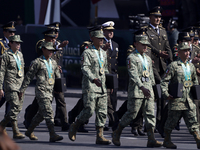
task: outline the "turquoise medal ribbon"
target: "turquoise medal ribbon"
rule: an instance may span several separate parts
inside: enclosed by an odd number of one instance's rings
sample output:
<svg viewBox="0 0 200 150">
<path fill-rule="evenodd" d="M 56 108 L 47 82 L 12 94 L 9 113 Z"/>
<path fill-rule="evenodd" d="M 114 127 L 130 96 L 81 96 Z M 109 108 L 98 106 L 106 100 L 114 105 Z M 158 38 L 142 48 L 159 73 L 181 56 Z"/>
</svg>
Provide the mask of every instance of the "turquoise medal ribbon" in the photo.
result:
<svg viewBox="0 0 200 150">
<path fill-rule="evenodd" d="M 52 77 L 53 70 L 52 69 L 52 63 L 50 58 L 49 60 L 49 64 L 47 61 L 45 57 L 43 55 L 43 59 L 47 68 L 49 79 L 49 84 L 54 84 L 54 81 Z"/>
<path fill-rule="evenodd" d="M 14 59 L 16 60 L 17 66 L 19 70 L 20 72 L 21 70 L 21 61 L 19 56 L 18 53 L 16 54 L 10 49 L 13 54 Z"/>
<path fill-rule="evenodd" d="M 143 70 L 143 77 L 148 78 L 149 77 L 148 64 L 145 54 L 143 54 L 143 58 L 141 55 L 138 51 L 137 49 L 135 50 L 138 56 L 142 62 Z M 144 79 L 143 78 L 143 80 L 144 80 Z"/>
<path fill-rule="evenodd" d="M 11 48 L 10 50 L 12 53 L 15 60 L 17 64 L 17 67 L 19 71 L 18 72 L 18 76 L 20 77 L 24 76 L 23 75 L 21 68 L 21 61 L 18 53 L 18 51 L 16 55 L 12 50 Z"/>
<path fill-rule="evenodd" d="M 180 59 L 181 63 L 184 73 L 185 79 L 184 86 L 187 87 L 192 87 L 193 86 L 193 82 L 191 80 L 191 74 L 190 67 L 188 62 L 187 60 L 186 66 Z"/>
<path fill-rule="evenodd" d="M 184 72 L 185 78 L 186 82 L 187 81 L 191 80 L 191 76 L 190 67 L 188 62 L 186 63 L 186 67 L 185 65 L 181 60 L 181 64 Z"/>
<path fill-rule="evenodd" d="M 145 54 L 143 54 L 144 58 L 142 57 L 140 53 L 139 53 L 137 49 L 136 48 L 136 52 L 138 56 L 142 62 L 143 68 L 144 71 L 148 71 L 148 64 Z"/>
<path fill-rule="evenodd" d="M 93 45 L 93 49 L 95 49 L 95 53 L 96 53 L 98 59 L 99 65 L 100 65 L 100 72 L 102 74 L 104 73 L 103 65 L 105 65 L 103 64 L 104 63 L 104 60 L 103 60 L 103 54 L 102 53 L 101 50 L 99 50 L 100 51 L 100 56 L 99 56 L 98 50 L 95 48 L 95 46 Z M 101 58 L 100 58 L 101 57 Z"/>
</svg>

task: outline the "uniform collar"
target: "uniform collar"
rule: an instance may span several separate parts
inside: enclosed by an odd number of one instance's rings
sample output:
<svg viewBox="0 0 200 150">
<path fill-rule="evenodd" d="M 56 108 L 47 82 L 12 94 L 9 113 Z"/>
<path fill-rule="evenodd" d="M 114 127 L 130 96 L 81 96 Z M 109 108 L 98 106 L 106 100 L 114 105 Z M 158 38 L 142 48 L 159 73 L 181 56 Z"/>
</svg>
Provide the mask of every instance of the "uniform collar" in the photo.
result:
<svg viewBox="0 0 200 150">
<path fill-rule="evenodd" d="M 160 27 L 156 26 L 158 27 L 153 26 L 150 22 L 150 26 L 154 29 L 158 29 Z"/>
</svg>

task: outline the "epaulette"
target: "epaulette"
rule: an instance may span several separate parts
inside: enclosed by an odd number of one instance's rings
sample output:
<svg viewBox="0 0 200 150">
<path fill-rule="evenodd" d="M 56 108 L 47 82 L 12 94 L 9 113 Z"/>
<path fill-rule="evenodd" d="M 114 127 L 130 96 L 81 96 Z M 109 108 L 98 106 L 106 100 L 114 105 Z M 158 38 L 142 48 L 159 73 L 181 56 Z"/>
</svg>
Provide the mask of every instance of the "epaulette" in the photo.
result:
<svg viewBox="0 0 200 150">
<path fill-rule="evenodd" d="M 192 44 L 194 46 L 198 48 L 199 50 L 200 48 L 198 45 Z"/>
<path fill-rule="evenodd" d="M 61 40 L 56 39 L 57 42 L 61 43 Z"/>
<path fill-rule="evenodd" d="M 158 25 L 160 28 L 165 29 L 162 25 Z"/>
<path fill-rule="evenodd" d="M 80 49 L 80 50 L 81 55 L 83 51 L 89 48 L 92 43 L 93 42 L 87 41 L 85 41 L 81 44 Z"/>
<path fill-rule="evenodd" d="M 147 46 L 147 49 L 151 50 L 151 47 Z"/>
<path fill-rule="evenodd" d="M 2 38 L 0 38 L 0 41 L 4 39 Z"/>
<path fill-rule="evenodd" d="M 5 48 L 4 43 L 3 45 L 2 41 L 0 41 L 1 49 L 0 53 L 2 54 L 9 48 Z"/>
<path fill-rule="evenodd" d="M 144 27 L 140 27 L 143 29 L 149 27 L 147 26 L 142 26 Z"/>
</svg>

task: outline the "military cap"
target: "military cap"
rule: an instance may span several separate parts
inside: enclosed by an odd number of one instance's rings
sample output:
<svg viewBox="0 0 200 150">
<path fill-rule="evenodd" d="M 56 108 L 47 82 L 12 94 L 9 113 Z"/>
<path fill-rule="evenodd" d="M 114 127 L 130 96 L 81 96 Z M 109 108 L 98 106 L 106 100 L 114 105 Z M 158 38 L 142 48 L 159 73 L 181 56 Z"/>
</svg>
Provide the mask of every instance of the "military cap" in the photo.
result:
<svg viewBox="0 0 200 150">
<path fill-rule="evenodd" d="M 45 31 L 42 33 L 46 36 L 52 37 L 56 37 L 56 32 L 55 34 L 56 30 L 52 29 L 49 29 Z"/>
<path fill-rule="evenodd" d="M 109 21 L 107 22 L 106 22 L 102 24 L 103 30 L 111 30 L 116 29 L 114 27 L 115 23 L 113 21 Z"/>
<path fill-rule="evenodd" d="M 11 36 L 7 39 L 11 42 L 11 41 L 16 42 L 24 42 L 20 39 L 20 35 L 13 35 L 15 36 Z"/>
<path fill-rule="evenodd" d="M 159 6 L 157 6 L 155 7 L 149 11 L 149 15 L 161 16 L 159 17 L 163 16 L 161 14 L 163 9 Z"/>
<path fill-rule="evenodd" d="M 194 40 L 199 40 L 199 35 L 197 31 L 195 31 L 194 34 Z"/>
<path fill-rule="evenodd" d="M 135 35 L 135 40 L 136 42 L 140 42 L 141 44 L 145 44 L 146 45 L 150 44 L 148 40 L 148 36 L 141 34 L 143 35 Z"/>
<path fill-rule="evenodd" d="M 91 37 L 104 38 L 106 37 L 104 35 L 102 29 L 96 28 L 97 29 L 90 32 Z"/>
<path fill-rule="evenodd" d="M 59 33 L 59 31 L 61 24 L 59 22 L 55 22 L 48 25 L 44 25 L 47 26 L 48 29 L 55 29 L 57 33 L 58 31 Z"/>
<path fill-rule="evenodd" d="M 185 41 L 190 41 L 191 40 L 190 36 L 188 32 L 180 32 L 178 36 L 178 41 L 187 40 Z M 178 42 L 177 41 L 177 43 L 178 43 Z"/>
<path fill-rule="evenodd" d="M 48 42 L 44 41 L 41 43 L 41 47 L 43 47 L 49 50 L 55 51 L 55 48 L 52 46 L 54 46 L 53 42 Z"/>
<path fill-rule="evenodd" d="M 181 50 L 190 49 L 190 46 L 188 42 L 183 42 L 179 44 L 177 48 L 179 49 L 177 50 Z"/>
<path fill-rule="evenodd" d="M 194 27 L 188 27 L 184 29 L 183 28 L 182 32 L 188 32 L 190 36 L 190 37 L 194 37 Z"/>
<path fill-rule="evenodd" d="M 3 30 L 12 31 L 12 32 L 16 32 L 15 25 L 15 21 L 11 21 L 7 23 L 2 26 Z"/>
<path fill-rule="evenodd" d="M 140 28 L 142 29 L 139 29 L 134 32 L 132 32 L 136 35 L 146 35 L 145 31 L 147 30 L 144 28 Z"/>
<path fill-rule="evenodd" d="M 102 28 L 102 26 L 100 25 L 96 25 L 94 26 L 87 27 L 88 31 L 89 29 L 89 33 L 96 30 L 101 30 Z"/>
</svg>

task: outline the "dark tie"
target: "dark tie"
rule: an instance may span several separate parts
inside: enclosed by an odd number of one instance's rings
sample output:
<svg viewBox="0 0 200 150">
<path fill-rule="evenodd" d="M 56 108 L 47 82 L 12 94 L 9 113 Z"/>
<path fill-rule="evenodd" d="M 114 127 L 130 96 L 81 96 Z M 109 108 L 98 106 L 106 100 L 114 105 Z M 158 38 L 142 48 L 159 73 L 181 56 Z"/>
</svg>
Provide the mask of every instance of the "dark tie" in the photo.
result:
<svg viewBox="0 0 200 150">
<path fill-rule="evenodd" d="M 158 29 L 156 28 L 155 29 L 155 30 L 158 34 Z"/>
</svg>

